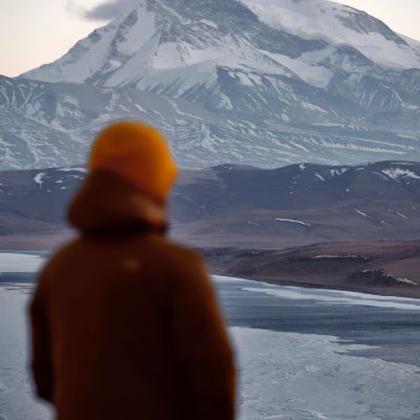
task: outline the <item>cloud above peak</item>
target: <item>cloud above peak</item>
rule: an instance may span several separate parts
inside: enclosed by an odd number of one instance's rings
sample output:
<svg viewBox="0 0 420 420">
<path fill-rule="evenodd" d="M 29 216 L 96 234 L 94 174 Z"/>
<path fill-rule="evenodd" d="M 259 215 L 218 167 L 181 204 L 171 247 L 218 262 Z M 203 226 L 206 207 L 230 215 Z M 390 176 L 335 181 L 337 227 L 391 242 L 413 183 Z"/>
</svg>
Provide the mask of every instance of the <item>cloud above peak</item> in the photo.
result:
<svg viewBox="0 0 420 420">
<path fill-rule="evenodd" d="M 109 0 L 97 5 L 92 8 L 86 8 L 80 5 L 79 1 L 71 0 L 67 0 L 67 8 L 71 13 L 76 14 L 87 20 L 92 21 L 108 21 L 118 16 L 133 7 L 138 3 L 140 3 L 140 0 Z"/>
</svg>

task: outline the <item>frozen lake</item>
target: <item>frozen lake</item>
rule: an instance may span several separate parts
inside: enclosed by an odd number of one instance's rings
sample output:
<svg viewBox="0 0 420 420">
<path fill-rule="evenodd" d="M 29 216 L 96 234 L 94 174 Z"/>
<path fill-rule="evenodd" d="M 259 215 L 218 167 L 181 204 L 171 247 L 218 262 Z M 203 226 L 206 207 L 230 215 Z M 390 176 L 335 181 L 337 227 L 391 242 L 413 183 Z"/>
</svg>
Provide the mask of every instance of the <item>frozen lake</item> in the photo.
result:
<svg viewBox="0 0 420 420">
<path fill-rule="evenodd" d="M 411 299 L 380 297 L 354 293 L 284 287 L 280 287 L 236 279 L 217 277 L 215 281 L 236 348 L 240 370 L 240 420 L 279 419 L 330 419 L 334 420 L 355 419 L 377 420 L 420 419 L 420 301 Z M 27 352 L 26 306 L 33 287 L 25 282 L 32 271 L 38 269 L 42 260 L 34 254 L 19 256 L 0 254 L 0 272 L 16 273 L 0 275 L 0 420 L 47 420 L 53 418 L 48 409 L 34 401 L 26 368 Z"/>
</svg>

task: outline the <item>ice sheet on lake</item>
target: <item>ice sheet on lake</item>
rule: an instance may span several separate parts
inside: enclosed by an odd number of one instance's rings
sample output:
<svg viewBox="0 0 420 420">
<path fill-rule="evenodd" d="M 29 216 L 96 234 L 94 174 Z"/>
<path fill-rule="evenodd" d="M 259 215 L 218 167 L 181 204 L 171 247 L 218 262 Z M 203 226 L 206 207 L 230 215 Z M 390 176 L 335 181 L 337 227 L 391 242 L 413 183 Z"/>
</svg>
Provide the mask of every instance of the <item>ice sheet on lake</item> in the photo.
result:
<svg viewBox="0 0 420 420">
<path fill-rule="evenodd" d="M 0 253 L 0 273 L 8 272 L 9 273 L 30 273 L 38 271 L 43 264 L 44 260 L 41 256 L 33 254 L 13 253 Z"/>
<path fill-rule="evenodd" d="M 237 282 L 241 283 L 245 282 L 253 284 L 267 284 L 265 283 L 261 283 L 257 282 L 254 280 L 248 280 L 240 278 L 234 277 L 222 276 L 219 275 L 215 276 L 211 276 L 213 280 L 217 283 L 222 283 Z"/>
<path fill-rule="evenodd" d="M 258 293 L 263 293 L 272 296 L 286 299 L 305 300 L 314 300 L 320 303 L 325 303 L 337 305 L 343 305 L 343 304 L 384 308 L 420 311 L 420 300 L 407 298 L 381 296 L 354 292 L 314 289 L 309 289 L 294 287 L 274 286 L 266 285 L 270 287 L 244 287 L 243 290 Z"/>
<path fill-rule="evenodd" d="M 420 368 L 416 366 L 386 362 L 379 359 L 357 357 L 349 354 L 350 351 L 368 348 L 360 345 L 340 344 L 336 337 L 247 329 L 233 327 L 231 332 L 238 354 L 241 383 L 240 397 L 241 413 L 239 420 L 252 420 L 275 419 L 298 420 L 319 419 L 346 420 L 353 419 L 370 420 L 379 419 L 383 420 L 420 419 L 420 405 L 417 398 L 420 393 Z M 33 398 L 31 385 L 27 369 L 27 337 L 26 306 L 31 286 L 0 287 L 0 420 L 48 420 L 53 417 L 46 407 L 37 403 Z"/>
<path fill-rule="evenodd" d="M 28 342 L 26 308 L 30 286 L 8 287 L 0 286 L 0 409 L 0 420 L 48 420 L 52 418 L 45 407 L 34 400 L 32 393 L 31 381 L 27 367 L 28 363 L 27 354 Z"/>
<path fill-rule="evenodd" d="M 420 419 L 420 405 L 418 397 L 420 390 L 420 368 L 415 366 L 386 362 L 379 359 L 362 358 L 348 355 L 347 351 L 368 348 L 360 345 L 340 345 L 335 337 L 289 333 L 283 333 L 234 327 L 231 331 L 238 350 L 241 389 L 240 396 L 241 409 L 240 420 L 284 419 L 291 420 L 321 419 L 342 420 L 346 419 L 377 420 Z"/>
</svg>

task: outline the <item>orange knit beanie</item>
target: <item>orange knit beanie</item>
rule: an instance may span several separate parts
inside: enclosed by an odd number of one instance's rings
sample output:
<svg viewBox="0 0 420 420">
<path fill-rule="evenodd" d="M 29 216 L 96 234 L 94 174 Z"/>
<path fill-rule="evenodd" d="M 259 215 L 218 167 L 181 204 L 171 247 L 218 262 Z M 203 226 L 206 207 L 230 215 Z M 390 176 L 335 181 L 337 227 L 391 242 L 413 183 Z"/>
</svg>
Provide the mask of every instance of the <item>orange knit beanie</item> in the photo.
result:
<svg viewBox="0 0 420 420">
<path fill-rule="evenodd" d="M 120 122 L 111 125 L 101 132 L 93 144 L 91 151 L 89 165 L 90 170 L 94 171 L 102 169 L 111 171 L 123 177 L 148 195 L 160 201 L 165 201 L 168 194 L 176 178 L 178 171 L 165 139 L 161 133 L 153 127 L 145 124 L 134 122 Z"/>
</svg>

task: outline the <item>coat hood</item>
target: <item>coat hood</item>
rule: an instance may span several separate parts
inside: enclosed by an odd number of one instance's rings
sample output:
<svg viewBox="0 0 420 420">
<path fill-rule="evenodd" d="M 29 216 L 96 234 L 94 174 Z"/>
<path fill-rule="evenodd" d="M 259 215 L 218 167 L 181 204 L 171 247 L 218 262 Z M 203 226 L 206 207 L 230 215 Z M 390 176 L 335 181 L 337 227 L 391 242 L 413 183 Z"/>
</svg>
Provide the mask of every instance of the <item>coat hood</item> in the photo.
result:
<svg viewBox="0 0 420 420">
<path fill-rule="evenodd" d="M 100 170 L 89 174 L 69 206 L 68 219 L 71 224 L 84 233 L 104 233 L 111 232 L 115 233 L 139 230 L 155 230 L 164 233 L 167 227 L 165 204 L 156 201 L 149 197 L 121 176 L 106 170 Z"/>
</svg>

